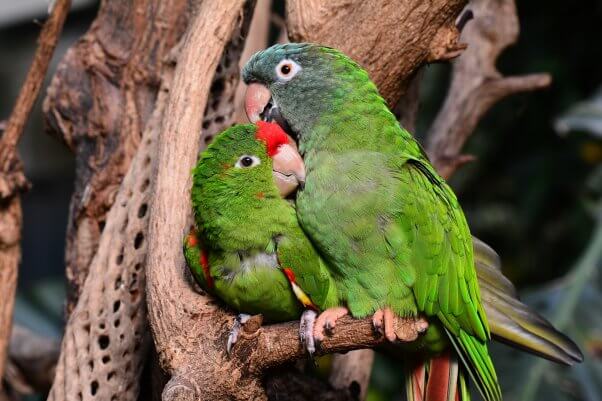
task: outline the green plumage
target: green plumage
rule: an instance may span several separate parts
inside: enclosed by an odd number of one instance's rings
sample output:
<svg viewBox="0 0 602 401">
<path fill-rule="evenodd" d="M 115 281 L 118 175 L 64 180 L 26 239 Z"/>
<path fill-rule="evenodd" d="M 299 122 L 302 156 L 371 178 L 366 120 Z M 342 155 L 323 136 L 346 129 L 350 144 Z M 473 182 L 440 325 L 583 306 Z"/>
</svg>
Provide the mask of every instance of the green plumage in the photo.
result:
<svg viewBox="0 0 602 401">
<path fill-rule="evenodd" d="M 200 246 L 185 239 L 184 250 L 187 261 L 196 279 L 204 289 L 216 295 L 237 311 L 252 314 L 262 313 L 269 321 L 284 321 L 297 319 L 304 308 L 295 297 L 282 268 L 289 268 L 294 272 L 298 283 L 310 297 L 316 307 L 325 308 L 335 305 L 337 301 L 335 287 L 321 259 L 299 226 L 293 204 L 281 198 L 272 178 L 272 162 L 266 151 L 266 145 L 255 138 L 256 127 L 252 125 L 234 126 L 219 135 L 202 155 L 193 173 L 192 200 L 199 240 L 206 252 L 210 274 L 214 285 L 209 285 L 202 267 Z M 254 156 L 258 162 L 254 166 L 243 168 L 237 162 L 242 156 Z"/>
<path fill-rule="evenodd" d="M 324 47 L 304 44 L 276 45 L 255 55 L 243 69 L 245 81 L 260 81 L 268 86 L 281 113 L 298 137 L 307 172 L 305 188 L 297 196 L 297 212 L 302 227 L 325 258 L 337 283 L 340 298 L 356 318 L 365 317 L 384 307 L 389 307 L 400 316 L 415 316 L 421 313 L 442 323 L 486 399 L 492 401 L 501 399 L 500 389 L 486 346 L 490 336 L 487 320 L 482 306 L 475 273 L 471 235 L 463 213 L 453 192 L 430 164 L 422 149 L 409 133 L 402 129 L 364 70 L 340 52 Z M 300 71 L 291 81 L 283 82 L 274 76 L 274 61 L 287 58 L 301 66 Z"/>
</svg>

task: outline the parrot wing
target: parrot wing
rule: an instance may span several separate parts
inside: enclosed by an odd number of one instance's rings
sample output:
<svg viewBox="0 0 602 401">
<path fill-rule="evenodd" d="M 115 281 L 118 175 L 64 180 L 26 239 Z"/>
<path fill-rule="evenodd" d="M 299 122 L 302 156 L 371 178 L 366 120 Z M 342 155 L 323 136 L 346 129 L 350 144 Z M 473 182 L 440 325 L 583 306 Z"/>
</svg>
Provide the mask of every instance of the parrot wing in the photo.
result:
<svg viewBox="0 0 602 401">
<path fill-rule="evenodd" d="M 501 393 L 494 367 L 488 353 L 486 342 L 490 337 L 486 315 L 481 303 L 476 273 L 474 268 L 472 239 L 465 217 L 453 192 L 441 177 L 437 175 L 429 164 L 419 159 L 409 158 L 397 170 L 401 181 L 399 215 L 395 222 L 403 229 L 411 250 L 411 261 L 416 277 L 412 287 L 418 310 L 429 316 L 436 316 L 443 324 L 453 345 L 484 398 L 488 401 L 500 401 Z"/>
<path fill-rule="evenodd" d="M 277 243 L 277 250 L 278 260 L 280 265 L 287 277 L 295 294 L 299 300 L 304 306 L 321 310 L 336 306 L 338 302 L 334 280 L 331 277 L 325 263 L 321 258 L 311 243 L 299 228 L 299 231 L 284 236 L 279 239 Z M 306 296 L 311 300 L 311 304 L 307 304 Z"/>
</svg>

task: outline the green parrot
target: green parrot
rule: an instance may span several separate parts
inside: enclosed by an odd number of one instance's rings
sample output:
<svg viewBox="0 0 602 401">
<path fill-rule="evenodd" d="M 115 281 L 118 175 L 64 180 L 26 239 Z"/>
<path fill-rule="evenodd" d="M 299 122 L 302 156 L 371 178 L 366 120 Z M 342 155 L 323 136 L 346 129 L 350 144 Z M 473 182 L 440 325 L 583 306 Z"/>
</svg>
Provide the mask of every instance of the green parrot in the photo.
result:
<svg viewBox="0 0 602 401">
<path fill-rule="evenodd" d="M 454 193 L 431 165 L 425 153 L 409 132 L 401 127 L 365 70 L 341 52 L 320 45 L 291 43 L 272 47 L 255 54 L 243 68 L 242 77 L 248 87 L 244 104 L 250 121 L 275 121 L 297 140 L 306 168 L 305 186 L 297 193 L 297 215 L 301 226 L 324 259 L 331 275 L 336 283 L 339 305 L 322 313 L 315 322 L 314 338 L 319 341 L 324 338 L 326 328 L 334 328 L 337 318 L 347 313 L 357 318 L 372 316 L 374 326 L 392 341 L 401 336 L 395 329 L 395 317 L 428 321 L 428 331 L 406 349 L 421 356 L 408 374 L 408 394 L 411 399 L 442 400 L 468 397 L 464 371 L 470 376 L 486 401 L 501 401 L 501 392 L 487 346 L 491 333 L 477 278 L 473 241 L 465 217 Z M 497 333 L 510 342 L 528 348 L 529 342 L 512 333 Z M 570 340 L 570 361 L 582 359 L 579 351 Z M 457 369 L 456 356 L 461 362 L 464 369 Z M 416 325 L 417 333 L 425 326 Z"/>
<path fill-rule="evenodd" d="M 229 337 L 227 347 L 229 352 L 236 341 L 240 326 L 250 314 L 262 314 L 267 321 L 276 322 L 297 320 L 306 308 L 300 334 L 303 340 L 312 341 L 314 337 L 304 334 L 307 328 L 311 331 L 315 312 L 338 305 L 335 284 L 318 254 L 300 227 L 293 204 L 282 197 L 288 195 L 303 180 L 305 173 L 302 159 L 283 130 L 276 124 L 259 122 L 258 125 L 240 125 L 232 127 L 218 135 L 202 154 L 193 172 L 192 201 L 197 230 L 189 233 L 184 242 L 184 253 L 194 277 L 203 288 L 216 296 L 240 313 Z M 313 341 L 307 345 L 308 350 L 313 351 Z"/>
<path fill-rule="evenodd" d="M 184 240 L 184 253 L 193 275 L 203 289 L 220 298 L 239 312 L 264 314 L 270 322 L 298 319 L 303 310 L 299 334 L 310 349 L 313 345 L 308 333 L 315 311 L 338 305 L 335 287 L 321 259 L 300 229 L 291 202 L 280 197 L 288 196 L 305 179 L 303 161 L 278 125 L 259 122 L 257 127 L 250 125 L 233 127 L 220 134 L 202 155 L 194 172 L 192 199 L 197 230 L 193 230 Z M 493 334 L 504 341 L 519 345 L 529 351 L 560 363 L 569 364 L 578 357 L 578 351 L 571 341 L 553 328 L 548 322 L 519 301 L 514 287 L 501 273 L 499 256 L 489 247 L 475 238 L 473 244 L 475 251 L 475 265 L 483 302 Z M 246 315 L 241 313 L 228 339 L 228 352 L 235 342 L 238 330 Z M 276 254 L 277 268 L 273 258 L 265 256 Z M 428 343 L 428 333 L 421 341 Z"/>
</svg>

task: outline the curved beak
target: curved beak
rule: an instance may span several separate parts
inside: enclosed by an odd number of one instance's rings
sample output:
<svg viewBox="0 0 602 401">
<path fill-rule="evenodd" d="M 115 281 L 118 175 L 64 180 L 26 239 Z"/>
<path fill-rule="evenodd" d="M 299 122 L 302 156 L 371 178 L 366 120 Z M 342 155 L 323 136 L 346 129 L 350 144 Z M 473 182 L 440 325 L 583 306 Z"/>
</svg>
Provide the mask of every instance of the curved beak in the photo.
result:
<svg viewBox="0 0 602 401">
<path fill-rule="evenodd" d="M 271 91 L 265 86 L 258 83 L 251 83 L 246 90 L 245 103 L 245 111 L 250 122 L 255 123 L 263 118 L 262 116 L 271 99 Z"/>
<path fill-rule="evenodd" d="M 303 160 L 293 144 L 287 144 L 279 146 L 278 151 L 272 158 L 273 160 L 273 177 L 282 197 L 286 197 L 297 189 L 300 185 L 302 189 L 305 182 L 305 168 Z"/>
</svg>

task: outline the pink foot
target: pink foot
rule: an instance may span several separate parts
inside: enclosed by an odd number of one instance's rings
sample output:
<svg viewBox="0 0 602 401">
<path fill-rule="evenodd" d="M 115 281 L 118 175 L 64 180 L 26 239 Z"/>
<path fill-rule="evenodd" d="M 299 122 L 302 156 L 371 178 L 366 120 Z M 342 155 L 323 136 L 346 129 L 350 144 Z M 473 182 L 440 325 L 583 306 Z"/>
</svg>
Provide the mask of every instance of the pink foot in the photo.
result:
<svg viewBox="0 0 602 401">
<path fill-rule="evenodd" d="M 413 318 L 402 318 L 397 316 L 388 308 L 376 310 L 373 316 L 373 325 L 375 329 L 386 337 L 388 341 L 393 342 L 397 340 L 404 342 L 408 342 L 413 341 L 419 337 L 417 336 L 428 328 L 428 323 L 423 317 Z"/>
<path fill-rule="evenodd" d="M 325 337 L 325 331 L 332 332 L 336 325 L 336 320 L 348 314 L 349 312 L 347 308 L 343 307 L 333 307 L 335 308 L 330 308 L 321 313 L 317 318 L 315 322 L 314 329 L 314 340 L 319 341 L 323 341 Z"/>
</svg>

